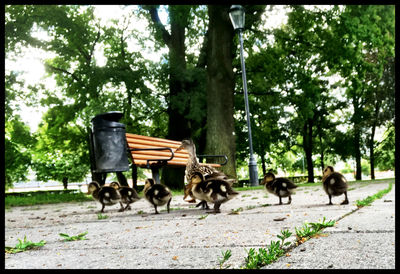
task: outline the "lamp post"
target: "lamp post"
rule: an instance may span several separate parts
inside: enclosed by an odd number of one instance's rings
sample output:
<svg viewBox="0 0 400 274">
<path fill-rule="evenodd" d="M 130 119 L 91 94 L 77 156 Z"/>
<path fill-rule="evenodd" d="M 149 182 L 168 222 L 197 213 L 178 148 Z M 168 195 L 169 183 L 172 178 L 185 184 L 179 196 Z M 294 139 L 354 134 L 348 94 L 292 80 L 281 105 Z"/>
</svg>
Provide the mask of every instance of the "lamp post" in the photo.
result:
<svg viewBox="0 0 400 274">
<path fill-rule="evenodd" d="M 247 84 L 245 68 L 245 64 L 243 54 L 243 47 L 242 30 L 244 29 L 245 19 L 245 13 L 244 8 L 240 5 L 232 5 L 229 12 L 229 16 L 231 20 L 234 30 L 238 30 L 240 45 L 240 52 L 242 71 L 242 77 L 244 93 L 245 105 L 249 138 L 250 157 L 249 164 L 249 174 L 251 186 L 255 186 L 259 185 L 258 180 L 257 164 L 254 157 L 253 152 L 252 139 L 250 119 L 249 105 L 248 100 Z"/>
</svg>

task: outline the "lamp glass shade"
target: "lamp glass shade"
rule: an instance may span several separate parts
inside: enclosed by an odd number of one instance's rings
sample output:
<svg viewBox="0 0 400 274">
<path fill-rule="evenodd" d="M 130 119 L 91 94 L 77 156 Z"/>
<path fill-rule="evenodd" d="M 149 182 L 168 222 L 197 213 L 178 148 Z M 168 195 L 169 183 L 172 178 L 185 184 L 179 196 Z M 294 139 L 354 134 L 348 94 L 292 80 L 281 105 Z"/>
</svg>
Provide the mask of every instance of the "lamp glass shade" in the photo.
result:
<svg viewBox="0 0 400 274">
<path fill-rule="evenodd" d="M 229 16 L 233 26 L 234 30 L 236 30 L 243 29 L 245 24 L 245 14 L 244 9 L 242 6 L 238 5 L 232 5 L 229 12 Z"/>
</svg>

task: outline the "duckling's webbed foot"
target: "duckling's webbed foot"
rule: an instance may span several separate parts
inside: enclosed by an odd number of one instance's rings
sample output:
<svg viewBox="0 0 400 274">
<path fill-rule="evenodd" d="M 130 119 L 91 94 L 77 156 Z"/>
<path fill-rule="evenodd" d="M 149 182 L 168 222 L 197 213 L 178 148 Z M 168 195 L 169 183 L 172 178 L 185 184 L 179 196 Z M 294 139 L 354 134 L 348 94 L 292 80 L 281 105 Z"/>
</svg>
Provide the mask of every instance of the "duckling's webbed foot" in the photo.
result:
<svg viewBox="0 0 400 274">
<path fill-rule="evenodd" d="M 291 204 L 291 200 L 292 201 L 290 194 L 288 197 L 289 197 L 288 202 L 287 204 Z"/>
<path fill-rule="evenodd" d="M 105 204 L 102 204 L 102 208 L 100 212 L 103 213 L 104 213 Z"/>
<path fill-rule="evenodd" d="M 121 201 L 120 204 L 121 208 L 117 211 L 119 212 L 123 212 L 125 209 Z"/>
<path fill-rule="evenodd" d="M 347 196 L 347 191 L 344 192 L 345 196 L 345 200 L 341 203 L 341 205 L 348 204 L 349 204 L 349 202 Z"/>
<path fill-rule="evenodd" d="M 279 205 L 282 205 L 282 199 L 280 195 L 279 198 Z"/>
</svg>

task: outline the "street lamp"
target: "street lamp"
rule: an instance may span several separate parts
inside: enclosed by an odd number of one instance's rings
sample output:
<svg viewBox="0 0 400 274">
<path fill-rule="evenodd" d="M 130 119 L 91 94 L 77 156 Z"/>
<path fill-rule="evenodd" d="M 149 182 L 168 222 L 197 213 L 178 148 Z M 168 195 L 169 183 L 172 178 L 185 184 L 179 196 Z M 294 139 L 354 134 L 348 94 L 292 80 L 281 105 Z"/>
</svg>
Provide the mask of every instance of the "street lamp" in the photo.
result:
<svg viewBox="0 0 400 274">
<path fill-rule="evenodd" d="M 247 88 L 247 84 L 245 68 L 245 64 L 243 54 L 243 49 L 242 30 L 244 29 L 245 19 L 245 13 L 244 8 L 240 5 L 232 5 L 229 11 L 229 16 L 233 26 L 234 30 L 238 30 L 240 45 L 240 52 L 242 71 L 242 77 L 244 93 L 245 105 L 249 138 L 250 157 L 249 164 L 249 174 L 251 186 L 255 186 L 259 185 L 258 180 L 257 164 L 254 158 L 253 152 L 252 139 L 251 129 L 249 108 Z"/>
</svg>

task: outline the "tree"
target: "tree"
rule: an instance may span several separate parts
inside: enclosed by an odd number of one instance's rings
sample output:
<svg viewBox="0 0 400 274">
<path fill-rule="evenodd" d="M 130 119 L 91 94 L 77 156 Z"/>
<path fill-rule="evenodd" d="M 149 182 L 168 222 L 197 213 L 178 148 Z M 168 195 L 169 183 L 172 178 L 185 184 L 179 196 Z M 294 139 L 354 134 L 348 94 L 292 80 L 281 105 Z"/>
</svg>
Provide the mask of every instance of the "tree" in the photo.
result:
<svg viewBox="0 0 400 274">
<path fill-rule="evenodd" d="M 342 11 L 336 6 L 328 19 L 328 26 L 331 31 L 327 33 L 326 42 L 323 46 L 324 50 L 323 60 L 327 60 L 329 67 L 332 71 L 338 71 L 345 80 L 346 90 L 346 96 L 351 103 L 353 110 L 351 120 L 353 127 L 354 153 L 354 157 L 356 161 L 356 179 L 360 181 L 362 172 L 361 167 L 362 147 L 361 143 L 369 143 L 363 141 L 363 134 L 366 130 L 366 119 L 375 119 L 376 115 L 368 115 L 372 108 L 368 108 L 368 97 L 369 91 L 376 89 L 378 81 L 372 80 L 381 78 L 383 73 L 384 67 L 389 57 L 394 56 L 394 6 L 370 5 L 345 6 Z M 374 122 L 368 122 L 372 126 L 370 140 L 374 138 Z M 371 152 L 373 152 L 372 142 L 369 140 Z"/>
</svg>

